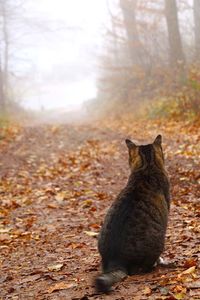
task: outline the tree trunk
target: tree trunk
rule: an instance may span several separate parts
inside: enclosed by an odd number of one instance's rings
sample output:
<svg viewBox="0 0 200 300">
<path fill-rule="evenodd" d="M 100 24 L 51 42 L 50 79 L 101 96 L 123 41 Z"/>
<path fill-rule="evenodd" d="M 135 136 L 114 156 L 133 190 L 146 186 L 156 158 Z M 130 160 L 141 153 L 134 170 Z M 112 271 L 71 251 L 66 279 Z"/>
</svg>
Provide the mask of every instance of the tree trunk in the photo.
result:
<svg viewBox="0 0 200 300">
<path fill-rule="evenodd" d="M 9 71 L 9 44 L 8 23 L 8 19 L 7 2 L 4 0 L 5 1 L 0 1 L 0 5 L 2 24 L 2 29 L 1 27 L 2 33 L 2 53 L 0 53 L 0 104 L 1 110 L 6 110 L 6 109 L 8 102 L 8 91 Z"/>
<path fill-rule="evenodd" d="M 4 63 L 3 68 L 3 79 L 4 85 L 3 83 L 4 89 L 4 95 L 6 103 L 8 102 L 8 86 L 9 68 L 8 64 L 9 62 L 9 43 L 8 30 L 8 26 L 7 21 L 8 23 L 8 18 L 6 6 L 6 4 L 4 1 L 2 8 L 3 26 L 2 31 L 3 31 L 4 49 L 4 55 L 3 59 Z"/>
<path fill-rule="evenodd" d="M 123 15 L 125 28 L 126 30 L 128 40 L 128 44 L 130 56 L 131 61 L 133 65 L 142 63 L 141 62 L 140 46 L 140 42 L 137 28 L 136 13 L 137 0 L 120 0 L 120 5 Z"/>
<path fill-rule="evenodd" d="M 1 61 L 0 63 L 0 112 L 4 112 L 6 108 L 5 98 L 4 91 L 4 78 L 2 69 L 1 65 Z"/>
<path fill-rule="evenodd" d="M 109 0 L 107 0 L 107 9 L 110 16 L 111 22 L 111 27 L 112 25 L 111 31 L 113 44 L 113 48 L 111 52 L 112 52 L 112 57 L 114 65 L 117 66 L 119 61 L 119 49 L 118 40 L 117 27 L 115 23 L 115 16 L 113 14 L 109 4 Z"/>
<path fill-rule="evenodd" d="M 199 63 L 200 61 L 200 0 L 194 0 L 194 4 L 193 9 L 194 13 L 194 17 L 195 29 L 194 27 L 195 35 L 195 61 L 196 59 Z"/>
<path fill-rule="evenodd" d="M 185 63 L 185 57 L 183 51 L 178 21 L 178 12 L 177 7 L 176 0 L 165 0 L 165 10 L 167 26 L 168 30 L 169 48 L 169 55 L 170 63 L 173 68 L 179 67 L 183 68 L 183 67 Z"/>
</svg>

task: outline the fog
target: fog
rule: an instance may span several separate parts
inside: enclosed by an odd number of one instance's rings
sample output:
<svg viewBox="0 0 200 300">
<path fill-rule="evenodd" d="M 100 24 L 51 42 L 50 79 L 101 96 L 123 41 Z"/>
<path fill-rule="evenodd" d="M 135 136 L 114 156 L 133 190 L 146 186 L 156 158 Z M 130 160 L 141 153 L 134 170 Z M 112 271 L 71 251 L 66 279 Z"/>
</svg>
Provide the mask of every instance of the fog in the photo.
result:
<svg viewBox="0 0 200 300">
<path fill-rule="evenodd" d="M 189 99 L 190 114 L 194 114 L 199 100 L 194 94 L 198 92 L 198 69 L 200 57 L 200 41 L 199 34 L 200 28 L 199 1 L 185 0 L 178 1 L 172 0 L 161 0 L 156 2 L 152 0 L 86 0 L 82 1 L 58 0 L 27 1 L 17 0 L 0 0 L 0 10 L 1 14 L 0 31 L 1 40 L 0 47 L 0 89 L 1 109 L 12 110 L 21 109 L 36 111 L 59 111 L 84 110 L 91 115 L 118 114 L 132 111 L 135 116 L 140 110 L 140 106 L 155 107 L 148 114 L 158 114 L 173 106 L 170 99 L 174 98 L 179 109 L 185 111 L 180 95 L 184 94 L 185 98 Z"/>
<path fill-rule="evenodd" d="M 22 106 L 26 108 L 35 110 L 60 108 L 73 109 L 80 107 L 82 102 L 96 97 L 97 58 L 102 44 L 102 34 L 107 12 L 106 11 L 106 1 L 96 1 L 88 0 L 84 1 L 54 0 L 43 0 L 41 1 L 26 1 L 23 5 L 24 19 L 24 26 L 18 27 L 19 35 L 21 36 L 16 54 L 17 58 L 12 60 L 12 71 L 18 74 L 19 83 L 23 77 L 23 82 L 26 86 L 25 90 L 17 97 Z M 17 16 L 19 11 L 16 11 Z"/>
</svg>

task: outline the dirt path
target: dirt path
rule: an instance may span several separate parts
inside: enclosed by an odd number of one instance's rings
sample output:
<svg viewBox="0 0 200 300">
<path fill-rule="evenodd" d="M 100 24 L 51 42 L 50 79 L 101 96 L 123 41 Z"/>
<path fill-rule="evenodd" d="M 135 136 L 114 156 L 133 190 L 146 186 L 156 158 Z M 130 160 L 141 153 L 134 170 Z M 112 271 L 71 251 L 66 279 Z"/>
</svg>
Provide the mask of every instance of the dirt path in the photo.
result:
<svg viewBox="0 0 200 300">
<path fill-rule="evenodd" d="M 0 299 L 37 299 L 80 299 L 84 300 L 91 299 L 200 299 L 200 276 L 198 266 L 198 262 L 200 250 L 200 201 L 199 185 L 200 181 L 199 158 L 199 147 L 200 137 L 198 127 L 184 126 L 180 124 L 149 123 L 133 124 L 114 122 L 110 125 L 71 125 L 23 127 L 9 139 L 1 142 L 0 149 L 0 193 L 1 197 L 0 218 Z M 125 184 L 129 174 L 126 148 L 124 144 L 124 138 L 130 136 L 139 140 L 152 140 L 159 133 L 163 133 L 167 167 L 171 178 L 173 201 L 164 257 L 177 264 L 175 268 L 169 269 L 156 268 L 154 272 L 141 276 L 135 276 L 128 278 L 122 283 L 115 286 L 113 293 L 109 295 L 96 295 L 93 286 L 93 279 L 100 270 L 99 266 L 100 262 L 97 250 L 97 234 L 106 211 L 115 196 Z"/>
</svg>

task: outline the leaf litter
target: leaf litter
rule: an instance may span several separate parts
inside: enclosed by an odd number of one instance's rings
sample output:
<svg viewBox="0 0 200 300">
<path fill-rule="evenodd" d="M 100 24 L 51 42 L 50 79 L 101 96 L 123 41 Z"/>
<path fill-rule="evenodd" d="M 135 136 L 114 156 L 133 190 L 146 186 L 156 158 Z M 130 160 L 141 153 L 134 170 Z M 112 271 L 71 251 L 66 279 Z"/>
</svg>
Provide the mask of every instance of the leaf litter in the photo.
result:
<svg viewBox="0 0 200 300">
<path fill-rule="evenodd" d="M 171 181 L 172 203 L 164 257 L 175 266 L 168 268 L 157 267 L 152 273 L 129 277 L 122 283 L 114 287 L 113 293 L 109 295 L 109 299 L 159 299 L 199 299 L 200 291 L 199 257 L 200 223 L 199 225 L 200 207 L 199 203 L 200 195 L 199 182 L 200 170 L 200 139 L 199 126 L 175 122 L 150 121 L 132 122 L 127 119 L 122 120 L 108 120 L 98 124 L 42 126 L 32 127 L 14 127 L 6 131 L 0 145 L 1 168 L 0 173 L 1 178 L 0 187 L 1 200 L 0 215 L 0 299 L 105 299 L 103 295 L 96 295 L 93 286 L 93 279 L 100 270 L 100 260 L 97 250 L 97 238 L 105 213 L 115 196 L 125 184 L 129 174 L 126 149 L 123 140 L 127 137 L 147 142 L 158 133 L 163 133 L 166 162 Z"/>
</svg>

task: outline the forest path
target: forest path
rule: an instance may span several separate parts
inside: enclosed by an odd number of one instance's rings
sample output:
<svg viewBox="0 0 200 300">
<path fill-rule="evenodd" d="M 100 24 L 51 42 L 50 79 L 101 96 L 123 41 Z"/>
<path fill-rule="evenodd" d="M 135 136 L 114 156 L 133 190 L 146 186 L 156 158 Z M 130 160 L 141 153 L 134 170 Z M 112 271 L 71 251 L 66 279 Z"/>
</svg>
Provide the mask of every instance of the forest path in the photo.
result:
<svg viewBox="0 0 200 300">
<path fill-rule="evenodd" d="M 200 209 L 199 200 L 200 159 L 199 150 L 200 139 L 199 127 L 183 123 L 169 122 L 144 121 L 131 123 L 123 121 L 114 121 L 107 124 L 51 125 L 41 125 L 30 127 L 23 127 L 16 130 L 11 130 L 2 138 L 0 146 L 0 202 L 0 299 L 37 299 L 68 299 L 81 300 L 94 299 L 200 299 L 200 276 L 198 266 L 200 248 Z M 117 194 L 126 183 L 129 173 L 127 161 L 128 157 L 124 139 L 130 137 L 143 141 L 151 142 L 159 133 L 163 134 L 166 163 L 172 186 L 172 204 L 166 242 L 166 249 L 162 256 L 170 261 L 175 262 L 178 267 L 170 269 L 156 268 L 153 272 L 145 275 L 129 277 L 122 283 L 115 286 L 112 295 L 97 295 L 94 290 L 93 280 L 100 270 L 100 259 L 97 250 L 97 234 L 106 211 Z"/>
</svg>

